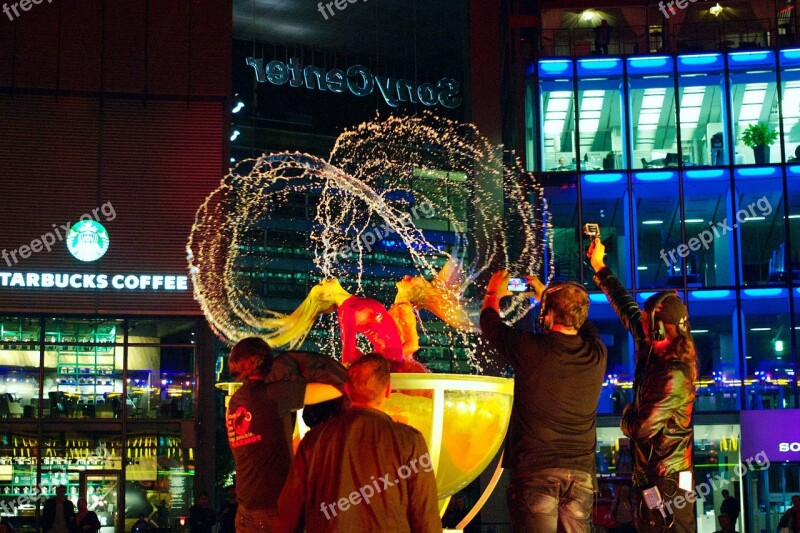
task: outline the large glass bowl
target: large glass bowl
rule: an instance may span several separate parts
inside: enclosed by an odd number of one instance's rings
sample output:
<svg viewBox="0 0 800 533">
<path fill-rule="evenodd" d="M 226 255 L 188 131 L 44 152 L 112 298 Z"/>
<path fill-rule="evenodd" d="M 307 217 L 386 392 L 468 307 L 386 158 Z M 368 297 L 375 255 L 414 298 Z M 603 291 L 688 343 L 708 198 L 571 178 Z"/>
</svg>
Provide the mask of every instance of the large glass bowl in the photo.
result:
<svg viewBox="0 0 800 533">
<path fill-rule="evenodd" d="M 513 399 L 513 379 L 482 376 L 443 374 L 392 374 L 393 391 L 386 405 L 386 412 L 395 420 L 409 424 L 424 434 L 436 474 L 439 498 L 444 499 L 465 487 L 481 473 L 498 452 L 507 430 Z"/>
</svg>

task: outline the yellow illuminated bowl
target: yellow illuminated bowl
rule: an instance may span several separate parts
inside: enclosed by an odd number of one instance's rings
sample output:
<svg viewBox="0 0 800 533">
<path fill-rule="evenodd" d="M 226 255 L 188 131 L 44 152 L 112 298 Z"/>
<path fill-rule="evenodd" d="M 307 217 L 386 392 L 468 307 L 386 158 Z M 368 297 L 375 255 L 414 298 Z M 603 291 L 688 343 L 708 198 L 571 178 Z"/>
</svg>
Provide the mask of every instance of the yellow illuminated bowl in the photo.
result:
<svg viewBox="0 0 800 533">
<path fill-rule="evenodd" d="M 479 475 L 496 455 L 505 436 L 510 416 L 513 396 L 513 379 L 479 376 L 447 374 L 403 374 L 391 374 L 393 392 L 386 405 L 386 412 L 395 420 L 413 426 L 421 432 L 426 440 L 436 476 L 439 500 L 443 500 L 462 489 Z M 227 391 L 226 403 L 241 383 L 217 383 L 217 388 Z"/>
<path fill-rule="evenodd" d="M 497 453 L 507 430 L 513 398 L 513 379 L 465 375 L 441 374 L 392 374 L 393 392 L 386 405 L 386 410 L 395 420 L 409 424 L 423 433 L 427 443 L 436 475 L 439 499 L 444 499 L 465 487 L 484 470 Z"/>
</svg>

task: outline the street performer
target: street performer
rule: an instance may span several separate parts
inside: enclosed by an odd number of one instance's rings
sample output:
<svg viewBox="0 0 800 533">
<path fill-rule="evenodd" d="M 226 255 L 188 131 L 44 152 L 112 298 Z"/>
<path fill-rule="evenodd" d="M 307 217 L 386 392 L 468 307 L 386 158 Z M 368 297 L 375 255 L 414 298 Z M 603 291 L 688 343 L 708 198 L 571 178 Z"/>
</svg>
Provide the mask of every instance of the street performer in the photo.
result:
<svg viewBox="0 0 800 533">
<path fill-rule="evenodd" d="M 595 236 L 587 254 L 595 272 L 594 281 L 604 293 L 623 324 L 631 333 L 636 344 L 636 359 L 633 390 L 635 401 L 624 408 L 620 428 L 635 444 L 635 464 L 633 483 L 641 496 L 636 523 L 639 532 L 696 532 L 693 498 L 690 494 L 693 490 L 693 407 L 696 394 L 695 382 L 698 376 L 695 346 L 691 336 L 687 309 L 675 291 L 660 291 L 646 300 L 642 311 L 634 299 L 604 263 L 604 244 Z"/>
</svg>

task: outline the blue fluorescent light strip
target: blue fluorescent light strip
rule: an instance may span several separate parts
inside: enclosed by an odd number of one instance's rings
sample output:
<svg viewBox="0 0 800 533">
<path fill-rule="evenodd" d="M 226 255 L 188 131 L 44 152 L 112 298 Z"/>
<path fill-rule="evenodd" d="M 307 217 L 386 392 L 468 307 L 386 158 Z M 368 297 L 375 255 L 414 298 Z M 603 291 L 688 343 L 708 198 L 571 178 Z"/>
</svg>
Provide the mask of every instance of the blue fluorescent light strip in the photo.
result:
<svg viewBox="0 0 800 533">
<path fill-rule="evenodd" d="M 708 300 L 727 299 L 731 297 L 731 290 L 708 290 L 706 291 L 691 291 L 690 294 L 694 299 L 704 300 Z"/>
<path fill-rule="evenodd" d="M 646 182 L 669 181 L 677 178 L 677 173 L 669 171 L 663 171 L 659 172 L 638 172 L 634 174 L 634 178 L 639 181 Z"/>
<path fill-rule="evenodd" d="M 745 289 L 743 292 L 744 296 L 748 298 L 754 298 L 771 297 L 780 296 L 784 293 L 784 289 L 778 288 L 760 288 L 758 289 Z"/>
<path fill-rule="evenodd" d="M 592 184 L 603 184 L 616 183 L 621 181 L 624 179 L 624 175 L 620 173 L 611 173 L 607 174 L 594 174 L 582 175 L 582 179 L 587 183 Z"/>
</svg>

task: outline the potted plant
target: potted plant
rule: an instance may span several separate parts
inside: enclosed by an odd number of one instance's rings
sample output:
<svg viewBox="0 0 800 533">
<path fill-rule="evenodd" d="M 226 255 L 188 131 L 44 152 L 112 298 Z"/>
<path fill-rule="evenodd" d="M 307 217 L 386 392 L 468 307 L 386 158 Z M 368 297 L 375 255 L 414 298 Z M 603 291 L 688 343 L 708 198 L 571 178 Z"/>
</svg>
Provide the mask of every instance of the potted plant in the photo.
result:
<svg viewBox="0 0 800 533">
<path fill-rule="evenodd" d="M 756 164 L 762 165 L 769 163 L 769 148 L 777 139 L 778 133 L 767 124 L 761 122 L 749 125 L 745 130 L 743 134 L 742 140 L 745 145 L 753 149 Z"/>
</svg>

